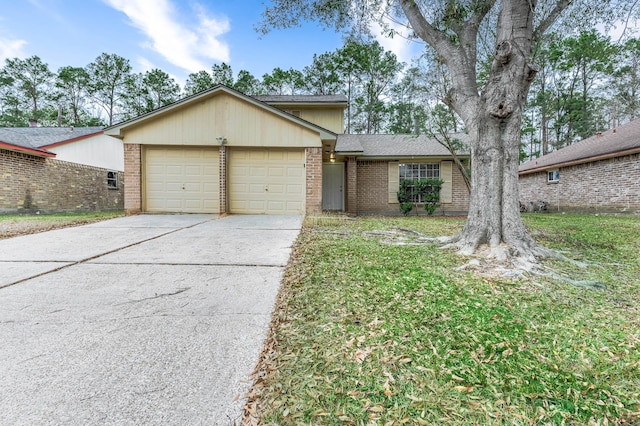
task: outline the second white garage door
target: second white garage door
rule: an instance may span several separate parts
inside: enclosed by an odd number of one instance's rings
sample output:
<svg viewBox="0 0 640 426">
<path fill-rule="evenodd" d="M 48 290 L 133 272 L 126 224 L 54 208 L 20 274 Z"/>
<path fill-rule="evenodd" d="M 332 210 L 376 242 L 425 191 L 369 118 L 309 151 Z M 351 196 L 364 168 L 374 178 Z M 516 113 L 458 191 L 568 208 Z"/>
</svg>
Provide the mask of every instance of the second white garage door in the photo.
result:
<svg viewBox="0 0 640 426">
<path fill-rule="evenodd" d="M 219 180 L 219 155 L 217 149 L 207 148 L 173 147 L 150 147 L 145 150 L 145 210 L 149 212 L 198 213 L 220 213 Z"/>
<path fill-rule="evenodd" d="M 229 157 L 229 207 L 231 213 L 252 214 L 303 214 L 305 207 L 306 190 L 304 169 L 305 157 L 304 150 L 279 150 L 255 149 L 241 150 L 230 150 Z"/>
</svg>

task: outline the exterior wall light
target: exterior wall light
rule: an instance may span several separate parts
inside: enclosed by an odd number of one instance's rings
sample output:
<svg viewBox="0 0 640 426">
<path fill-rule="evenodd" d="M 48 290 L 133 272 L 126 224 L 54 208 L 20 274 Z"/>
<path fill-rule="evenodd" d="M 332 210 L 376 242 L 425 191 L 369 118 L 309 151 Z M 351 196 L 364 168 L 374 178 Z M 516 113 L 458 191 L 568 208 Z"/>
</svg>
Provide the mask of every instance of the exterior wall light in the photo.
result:
<svg viewBox="0 0 640 426">
<path fill-rule="evenodd" d="M 226 137 L 221 136 L 216 138 L 217 142 L 221 145 L 225 145 L 227 141 Z"/>
</svg>

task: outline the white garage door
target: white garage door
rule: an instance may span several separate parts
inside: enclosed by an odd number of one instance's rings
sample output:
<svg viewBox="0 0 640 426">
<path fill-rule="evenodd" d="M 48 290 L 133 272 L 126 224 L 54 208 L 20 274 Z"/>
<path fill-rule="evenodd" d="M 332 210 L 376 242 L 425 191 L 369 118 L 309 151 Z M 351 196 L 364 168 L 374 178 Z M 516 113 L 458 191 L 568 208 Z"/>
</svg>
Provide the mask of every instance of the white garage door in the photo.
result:
<svg viewBox="0 0 640 426">
<path fill-rule="evenodd" d="M 231 150 L 229 154 L 229 205 L 231 213 L 254 214 L 300 214 L 304 212 L 306 195 L 304 162 L 305 158 L 304 150 L 297 150 L 253 149 L 251 150 Z"/>
<path fill-rule="evenodd" d="M 149 212 L 206 213 L 219 213 L 219 157 L 218 148 L 150 147 L 145 150 L 145 210 Z"/>
</svg>

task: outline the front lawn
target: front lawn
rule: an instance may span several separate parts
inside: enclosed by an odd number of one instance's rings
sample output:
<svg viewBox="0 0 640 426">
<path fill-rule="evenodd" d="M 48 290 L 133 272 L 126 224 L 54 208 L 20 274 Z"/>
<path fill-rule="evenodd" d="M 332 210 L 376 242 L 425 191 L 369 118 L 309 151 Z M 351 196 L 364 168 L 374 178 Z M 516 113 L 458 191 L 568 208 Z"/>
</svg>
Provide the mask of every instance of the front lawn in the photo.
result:
<svg viewBox="0 0 640 426">
<path fill-rule="evenodd" d="M 0 239 L 46 231 L 65 227 L 81 225 L 118 217 L 123 216 L 123 211 L 112 211 L 108 212 L 63 213 L 55 214 L 23 215 L 0 215 Z"/>
<path fill-rule="evenodd" d="M 429 244 L 413 244 L 421 234 L 435 236 L 452 234 L 464 224 L 460 219 L 414 217 L 344 220 L 308 222 L 297 242 L 285 276 L 273 320 L 272 328 L 246 409 L 246 423 L 347 425 L 384 424 L 630 424 L 640 421 L 640 217 L 607 217 L 556 215 L 526 215 L 525 222 L 537 240 L 591 266 L 582 269 L 568 262 L 549 261 L 546 265 L 576 280 L 595 280 L 607 285 L 607 290 L 590 290 L 545 278 L 512 279 L 493 275 L 479 276 L 456 268 L 468 260 Z"/>
</svg>

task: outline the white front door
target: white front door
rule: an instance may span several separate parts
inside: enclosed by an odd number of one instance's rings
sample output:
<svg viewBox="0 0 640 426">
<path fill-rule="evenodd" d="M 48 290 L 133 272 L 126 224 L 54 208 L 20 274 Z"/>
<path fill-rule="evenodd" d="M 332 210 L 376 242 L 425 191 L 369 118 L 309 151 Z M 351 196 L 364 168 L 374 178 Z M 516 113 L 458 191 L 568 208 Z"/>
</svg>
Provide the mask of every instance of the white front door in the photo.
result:
<svg viewBox="0 0 640 426">
<path fill-rule="evenodd" d="M 323 210 L 329 210 L 340 211 L 344 210 L 344 163 L 323 163 L 322 196 L 322 206 Z"/>
</svg>

